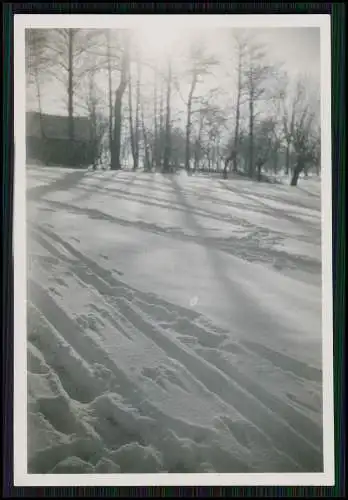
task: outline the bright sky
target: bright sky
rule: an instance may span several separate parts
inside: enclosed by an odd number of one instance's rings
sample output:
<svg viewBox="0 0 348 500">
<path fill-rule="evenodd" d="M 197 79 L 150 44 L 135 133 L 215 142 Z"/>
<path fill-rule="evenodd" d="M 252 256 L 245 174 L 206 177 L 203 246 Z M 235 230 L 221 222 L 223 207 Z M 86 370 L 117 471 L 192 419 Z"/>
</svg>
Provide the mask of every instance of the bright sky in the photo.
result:
<svg viewBox="0 0 348 500">
<path fill-rule="evenodd" d="M 235 76 L 234 67 L 236 63 L 233 34 L 242 30 L 225 28 L 219 29 L 215 28 L 191 31 L 187 37 L 187 30 L 183 32 L 177 29 L 153 29 L 145 26 L 138 32 L 138 40 L 141 48 L 146 58 L 164 60 L 168 51 L 173 54 L 174 63 L 179 72 L 185 67 L 181 55 L 183 48 L 188 39 L 198 36 L 206 46 L 208 52 L 217 56 L 222 63 L 218 67 L 214 67 L 213 71 L 197 89 L 197 93 L 205 93 L 209 87 L 221 87 L 220 104 L 224 106 L 232 102 L 235 89 Z M 320 88 L 320 28 L 292 28 L 242 29 L 250 39 L 259 41 L 265 45 L 270 61 L 274 63 L 282 63 L 283 70 L 287 71 L 290 77 L 295 79 L 300 74 L 305 75 L 312 83 L 314 87 Z M 43 80 L 42 87 L 42 105 L 44 113 L 61 114 L 66 114 L 66 98 L 63 87 L 55 81 L 48 82 Z M 28 92 L 27 109 L 37 109 L 37 101 L 35 92 L 33 88 Z M 172 103 L 173 110 L 179 112 L 185 110 L 181 97 L 175 93 Z M 104 76 L 99 76 L 99 85 L 102 94 L 107 95 L 107 81 Z M 187 98 L 187 80 L 181 79 L 180 84 L 182 97 Z M 143 75 L 144 87 L 147 79 L 152 84 L 153 72 L 144 70 Z"/>
<path fill-rule="evenodd" d="M 269 28 L 265 29 L 255 30 L 255 35 L 266 43 L 270 54 L 280 61 L 284 61 L 285 68 L 289 71 L 290 75 L 298 73 L 306 74 L 316 82 L 320 83 L 320 28 Z"/>
</svg>

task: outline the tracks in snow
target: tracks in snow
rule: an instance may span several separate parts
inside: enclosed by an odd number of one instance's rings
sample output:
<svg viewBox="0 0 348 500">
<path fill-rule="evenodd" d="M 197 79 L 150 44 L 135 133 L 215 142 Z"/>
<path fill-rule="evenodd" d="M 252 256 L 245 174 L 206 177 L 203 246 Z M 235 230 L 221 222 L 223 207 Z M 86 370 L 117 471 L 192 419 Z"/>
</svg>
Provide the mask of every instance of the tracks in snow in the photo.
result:
<svg viewBox="0 0 348 500">
<path fill-rule="evenodd" d="M 321 429 L 299 408 L 270 393 L 258 383 L 245 375 L 224 356 L 230 346 L 241 355 L 273 363 L 275 370 L 295 371 L 295 375 L 317 383 L 321 376 L 319 371 L 273 352 L 250 342 L 242 346 L 228 343 L 228 332 L 215 329 L 196 313 L 166 302 L 153 294 L 145 294 L 128 286 L 53 232 L 43 227 L 38 227 L 31 232 L 34 239 L 48 252 L 53 280 L 62 279 L 57 269 L 60 269 L 94 294 L 99 306 L 90 303 L 90 312 L 95 314 L 95 323 L 74 320 L 64 308 L 59 296 L 54 297 L 36 282 L 34 275 L 29 281 L 29 296 L 41 328 L 46 328 L 46 335 L 30 334 L 30 342 L 46 359 L 35 363 L 46 368 L 47 373 L 59 374 L 60 394 L 65 394 L 58 401 L 40 402 L 36 410 L 51 422 L 56 410 L 67 406 L 73 431 L 83 437 L 75 452 L 84 463 L 98 469 L 105 458 L 101 450 L 106 442 L 108 451 L 107 458 L 113 468 L 121 467 L 113 455 L 135 440 L 144 460 L 140 461 L 143 470 L 202 471 L 207 460 L 213 470 L 220 472 L 243 472 L 260 467 L 271 467 L 305 471 L 322 469 Z M 222 416 L 216 419 L 216 429 L 189 423 L 162 410 L 148 397 L 155 383 L 168 398 L 173 390 L 184 398 L 197 395 L 221 411 Z M 125 361 L 112 355 L 116 351 L 139 350 L 139 345 L 147 349 L 156 349 L 166 361 L 155 367 L 146 367 L 134 378 Z M 91 424 L 76 427 L 75 412 L 69 407 L 71 399 L 83 414 L 92 414 Z M 49 452 L 42 450 L 34 456 L 32 468 L 36 470 L 47 470 Z M 115 339 L 106 338 L 103 330 L 104 320 L 115 330 Z M 229 448 L 225 450 L 222 443 L 217 444 L 218 431 L 228 437 Z M 62 456 L 74 445 L 70 443 L 59 444 Z M 229 413 L 241 415 L 239 420 L 228 418 Z M 190 452 L 185 460 L 181 455 L 184 447 Z M 66 430 L 56 422 L 58 433 Z M 123 465 L 123 471 L 128 472 L 130 466 L 126 459 L 127 466 Z M 51 458 L 50 469 L 58 464 Z M 97 335 L 88 335 L 92 328 Z M 85 445 L 92 441 L 95 446 Z"/>
<path fill-rule="evenodd" d="M 278 270 L 288 270 L 292 271 L 300 269 L 310 276 L 316 277 L 321 272 L 321 263 L 314 258 L 298 254 L 292 254 L 280 249 L 275 249 L 274 244 L 281 241 L 282 237 L 273 231 L 258 227 L 246 221 L 236 217 L 230 218 L 229 222 L 233 221 L 249 232 L 243 237 L 232 235 L 227 238 L 213 236 L 201 226 L 199 231 L 189 234 L 178 228 L 165 227 L 161 225 L 140 220 L 131 220 L 106 213 L 98 209 L 82 207 L 72 204 L 47 200 L 44 202 L 51 207 L 60 211 L 64 210 L 74 214 L 86 216 L 91 219 L 108 221 L 124 227 L 137 228 L 152 233 L 162 235 L 175 240 L 197 243 L 213 250 L 218 250 L 250 262 L 261 262 Z M 217 219 L 224 222 L 229 221 L 213 215 L 208 215 L 203 211 L 199 211 L 199 217 L 204 217 L 210 220 Z M 167 206 L 172 210 L 178 210 L 175 206 Z M 187 210 L 181 210 L 187 214 Z"/>
</svg>

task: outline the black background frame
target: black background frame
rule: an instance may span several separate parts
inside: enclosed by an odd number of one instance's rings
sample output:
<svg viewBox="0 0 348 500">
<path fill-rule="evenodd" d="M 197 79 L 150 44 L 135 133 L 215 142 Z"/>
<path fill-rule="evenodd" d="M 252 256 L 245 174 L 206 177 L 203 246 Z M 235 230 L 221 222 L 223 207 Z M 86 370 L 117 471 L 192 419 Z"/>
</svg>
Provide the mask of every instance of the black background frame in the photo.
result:
<svg viewBox="0 0 348 500">
<path fill-rule="evenodd" d="M 343 357 L 345 352 L 345 220 L 345 94 L 345 3 L 273 3 L 269 2 L 231 3 L 182 3 L 176 2 L 136 3 L 38 3 L 2 3 L 3 17 L 2 70 L 3 90 L 3 150 L 1 174 L 1 238 L 3 247 L 1 277 L 2 298 L 1 302 L 2 322 L 2 408 L 2 469 L 3 481 L 2 494 L 3 498 L 20 497 L 111 497 L 124 496 L 147 497 L 158 496 L 179 497 L 183 496 L 194 497 L 226 496 L 273 497 L 316 497 L 320 496 L 345 497 L 345 430 L 344 419 L 345 397 L 344 376 L 345 361 Z M 14 17 L 17 13 L 28 14 L 194 14 L 331 14 L 331 58 L 332 91 L 331 102 L 332 124 L 332 206 L 333 250 L 334 354 L 335 456 L 335 487 L 280 487 L 275 485 L 266 487 L 84 487 L 13 487 L 13 339 L 15 334 L 13 326 L 13 247 L 12 230 L 13 208 L 14 152 L 13 108 L 13 41 Z"/>
</svg>

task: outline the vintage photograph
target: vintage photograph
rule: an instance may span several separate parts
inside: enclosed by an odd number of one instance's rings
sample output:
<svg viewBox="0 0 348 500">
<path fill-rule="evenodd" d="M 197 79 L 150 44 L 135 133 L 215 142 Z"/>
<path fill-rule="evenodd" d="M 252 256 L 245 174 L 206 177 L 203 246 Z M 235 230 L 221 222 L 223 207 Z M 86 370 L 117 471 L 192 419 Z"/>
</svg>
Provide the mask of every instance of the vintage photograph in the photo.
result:
<svg viewBox="0 0 348 500">
<path fill-rule="evenodd" d="M 323 170 L 332 168 L 322 160 L 321 76 L 321 27 L 220 26 L 181 28 L 180 22 L 158 23 L 152 18 L 132 27 L 59 27 L 25 27 L 25 165 L 26 230 L 27 474 L 181 474 L 324 473 L 323 436 L 322 207 Z"/>
</svg>

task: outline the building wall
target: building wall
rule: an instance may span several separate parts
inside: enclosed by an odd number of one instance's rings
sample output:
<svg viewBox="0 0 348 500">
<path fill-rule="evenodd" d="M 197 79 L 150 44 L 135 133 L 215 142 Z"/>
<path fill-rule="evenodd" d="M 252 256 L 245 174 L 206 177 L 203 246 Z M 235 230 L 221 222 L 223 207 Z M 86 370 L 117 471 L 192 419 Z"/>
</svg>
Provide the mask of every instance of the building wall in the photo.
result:
<svg viewBox="0 0 348 500">
<path fill-rule="evenodd" d="M 84 167 L 93 164 L 94 158 L 93 146 L 91 142 L 75 141 L 71 141 L 67 139 L 60 139 L 28 137 L 26 145 L 27 149 L 27 160 L 39 161 L 47 165 L 58 165 L 76 167 Z"/>
</svg>

